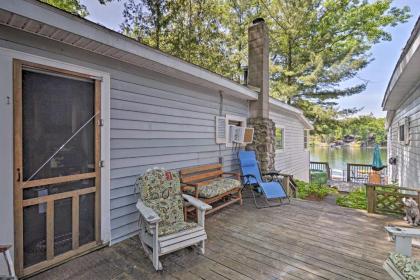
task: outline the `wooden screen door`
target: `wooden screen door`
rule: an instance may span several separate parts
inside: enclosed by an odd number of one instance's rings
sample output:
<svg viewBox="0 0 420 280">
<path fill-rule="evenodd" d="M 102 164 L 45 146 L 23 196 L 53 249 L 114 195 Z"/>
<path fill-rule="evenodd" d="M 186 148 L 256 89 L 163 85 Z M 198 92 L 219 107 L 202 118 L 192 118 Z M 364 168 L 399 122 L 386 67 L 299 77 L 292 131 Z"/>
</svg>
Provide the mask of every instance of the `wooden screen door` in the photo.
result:
<svg viewBox="0 0 420 280">
<path fill-rule="evenodd" d="M 100 82 L 86 75 L 17 60 L 14 60 L 14 183 L 15 243 L 15 264 L 17 272 L 21 276 L 30 274 L 60 262 L 98 246 L 100 239 L 100 88 Z"/>
</svg>

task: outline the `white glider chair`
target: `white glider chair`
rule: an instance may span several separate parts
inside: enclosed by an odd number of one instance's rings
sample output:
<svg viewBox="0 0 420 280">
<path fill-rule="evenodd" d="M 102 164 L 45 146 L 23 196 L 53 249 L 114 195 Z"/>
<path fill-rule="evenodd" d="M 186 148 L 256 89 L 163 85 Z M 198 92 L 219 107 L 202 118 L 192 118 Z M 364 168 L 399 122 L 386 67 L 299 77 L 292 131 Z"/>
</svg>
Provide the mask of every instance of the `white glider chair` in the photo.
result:
<svg viewBox="0 0 420 280">
<path fill-rule="evenodd" d="M 205 211 L 211 209 L 211 206 L 189 195 L 182 194 L 180 188 L 180 182 L 178 173 L 155 168 L 148 171 L 136 181 L 136 185 L 139 192 L 139 199 L 136 206 L 140 213 L 139 223 L 140 227 L 139 237 L 142 245 L 146 253 L 152 261 L 156 271 L 162 270 L 162 265 L 159 259 L 160 256 L 194 245 L 198 247 L 200 253 L 204 254 L 205 250 L 205 241 L 207 237 L 204 226 L 205 218 Z M 192 223 L 184 221 L 184 202 L 197 208 L 198 215 L 198 223 Z"/>
</svg>

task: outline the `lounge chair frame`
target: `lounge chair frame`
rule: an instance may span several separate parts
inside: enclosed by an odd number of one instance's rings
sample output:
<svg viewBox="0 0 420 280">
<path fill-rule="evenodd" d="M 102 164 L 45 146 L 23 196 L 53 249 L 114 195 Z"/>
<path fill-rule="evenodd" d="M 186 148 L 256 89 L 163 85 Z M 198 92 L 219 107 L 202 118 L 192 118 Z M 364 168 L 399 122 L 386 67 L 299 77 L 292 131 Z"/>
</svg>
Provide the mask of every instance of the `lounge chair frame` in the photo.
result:
<svg viewBox="0 0 420 280">
<path fill-rule="evenodd" d="M 263 173 L 261 171 L 260 165 L 258 161 L 256 161 L 258 168 L 259 175 L 262 182 L 269 182 L 276 181 L 283 190 L 285 194 L 285 198 L 276 198 L 268 199 L 264 192 L 262 187 L 259 182 L 258 178 L 253 174 L 242 174 L 241 177 L 243 182 L 244 188 L 243 190 L 247 188 L 251 190 L 253 201 L 254 199 L 254 205 L 259 209 L 264 208 L 275 207 L 287 204 L 290 204 L 290 199 L 286 191 L 278 178 L 280 176 L 284 176 L 284 174 L 279 173 L 281 172 L 274 171 Z M 260 204 L 257 200 L 257 196 L 255 188 L 258 188 L 259 192 L 260 192 L 259 197 L 263 196 L 265 204 Z M 269 176 L 276 179 L 270 181 L 266 181 L 262 178 L 265 176 Z M 256 183 L 252 183 L 251 178 L 255 179 Z M 287 199 L 287 202 L 283 201 Z M 272 202 L 276 200 L 276 202 Z"/>
</svg>

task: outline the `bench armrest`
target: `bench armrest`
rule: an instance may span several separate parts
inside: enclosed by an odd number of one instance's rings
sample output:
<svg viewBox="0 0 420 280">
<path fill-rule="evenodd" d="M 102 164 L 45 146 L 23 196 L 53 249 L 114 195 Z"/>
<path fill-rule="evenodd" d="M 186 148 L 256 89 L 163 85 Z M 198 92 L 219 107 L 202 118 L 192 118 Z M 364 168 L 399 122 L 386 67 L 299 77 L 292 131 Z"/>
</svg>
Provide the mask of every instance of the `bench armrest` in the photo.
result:
<svg viewBox="0 0 420 280">
<path fill-rule="evenodd" d="M 221 175 L 223 176 L 225 175 L 229 175 L 233 176 L 238 180 L 240 180 L 240 175 L 239 173 L 231 172 L 225 172 Z"/>
<path fill-rule="evenodd" d="M 212 206 L 209 205 L 196 198 L 186 194 L 182 194 L 183 198 L 187 201 L 192 205 L 202 211 L 204 211 L 212 209 Z"/>
<path fill-rule="evenodd" d="M 147 223 L 151 224 L 155 224 L 159 222 L 161 220 L 158 214 L 152 209 L 148 207 L 139 199 L 136 205 L 137 209 L 139 210 L 140 214 L 144 219 Z"/>
</svg>

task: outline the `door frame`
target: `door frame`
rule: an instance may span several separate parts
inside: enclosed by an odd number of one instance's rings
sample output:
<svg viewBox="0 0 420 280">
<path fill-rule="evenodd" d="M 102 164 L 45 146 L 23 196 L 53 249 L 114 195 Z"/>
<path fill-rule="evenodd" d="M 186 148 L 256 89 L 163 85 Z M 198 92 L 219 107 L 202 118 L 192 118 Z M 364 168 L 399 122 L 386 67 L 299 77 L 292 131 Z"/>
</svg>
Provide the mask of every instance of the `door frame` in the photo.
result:
<svg viewBox="0 0 420 280">
<path fill-rule="evenodd" d="M 101 227 L 100 228 L 100 239 L 103 244 L 109 244 L 111 239 L 110 216 L 110 123 L 110 77 L 109 73 L 93 69 L 91 64 L 85 62 L 77 61 L 77 63 L 88 65 L 87 67 L 65 62 L 66 61 L 75 61 L 67 57 L 61 56 L 59 60 L 55 60 L 12 49 L 0 47 L 0 80 L 3 86 L 3 90 L 0 95 L 6 102 L 0 104 L 2 108 L 2 114 L 0 130 L 1 134 L 0 141 L 1 147 L 5 154 L 0 159 L 0 165 L 2 168 L 0 172 L 5 179 L 3 183 L 0 187 L 4 196 L 2 196 L 2 211 L 1 216 L 3 221 L 5 222 L 0 230 L 1 242 L 7 244 L 15 244 L 14 237 L 14 209 L 13 205 L 14 180 L 12 179 L 15 175 L 13 152 L 14 147 L 13 142 L 13 133 L 14 129 L 13 122 L 13 60 L 23 60 L 29 63 L 39 64 L 46 67 L 51 67 L 83 74 L 100 81 L 102 93 L 101 98 L 101 112 L 103 123 L 101 127 L 101 147 L 100 154 L 104 165 L 101 169 L 101 174 L 100 179 L 102 183 L 100 191 L 101 195 L 100 202 L 101 207 L 100 212 Z M 50 53 L 49 55 L 56 58 L 57 54 Z M 36 51 L 32 49 L 27 51 Z"/>
</svg>

